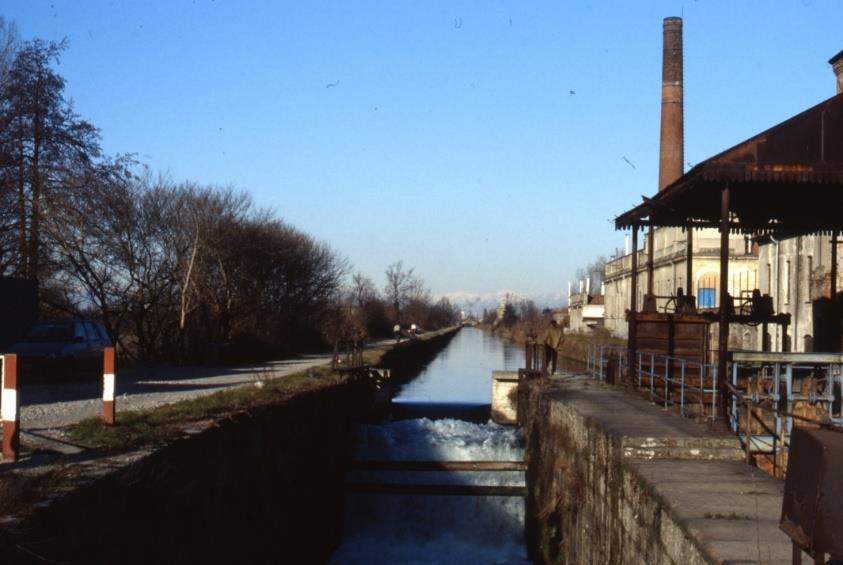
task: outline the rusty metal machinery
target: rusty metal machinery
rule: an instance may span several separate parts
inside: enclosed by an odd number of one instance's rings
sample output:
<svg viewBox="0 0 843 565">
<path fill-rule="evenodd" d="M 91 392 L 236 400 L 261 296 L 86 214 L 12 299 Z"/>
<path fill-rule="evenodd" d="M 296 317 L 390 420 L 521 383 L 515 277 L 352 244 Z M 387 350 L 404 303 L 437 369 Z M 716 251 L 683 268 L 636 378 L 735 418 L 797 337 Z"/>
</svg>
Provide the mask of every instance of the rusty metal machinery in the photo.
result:
<svg viewBox="0 0 843 565">
<path fill-rule="evenodd" d="M 825 563 L 824 556 L 828 555 L 837 560 L 843 558 L 843 538 L 840 534 L 843 523 L 843 438 L 843 432 L 824 429 L 795 428 L 792 433 L 780 528 L 792 539 L 794 546 L 794 563 L 801 562 L 801 550 L 814 557 L 816 563 Z"/>
<path fill-rule="evenodd" d="M 535 336 L 529 336 L 525 344 L 525 367 L 519 370 L 519 377 L 526 378 L 538 378 L 547 375 L 548 369 L 545 345 L 536 341 Z"/>
<path fill-rule="evenodd" d="M 746 290 L 738 299 L 728 296 L 727 302 L 729 306 L 728 317 L 729 322 L 754 326 L 761 325 L 764 338 L 761 350 L 768 351 L 772 348 L 768 338 L 768 325 L 773 324 L 780 325 L 782 338 L 781 350 L 786 351 L 790 349 L 786 341 L 787 329 L 791 322 L 791 313 L 774 313 L 773 298 L 767 294 L 762 295 L 759 289 L 755 289 L 750 292 Z M 719 322 L 719 312 L 703 312 L 710 322 Z"/>
</svg>

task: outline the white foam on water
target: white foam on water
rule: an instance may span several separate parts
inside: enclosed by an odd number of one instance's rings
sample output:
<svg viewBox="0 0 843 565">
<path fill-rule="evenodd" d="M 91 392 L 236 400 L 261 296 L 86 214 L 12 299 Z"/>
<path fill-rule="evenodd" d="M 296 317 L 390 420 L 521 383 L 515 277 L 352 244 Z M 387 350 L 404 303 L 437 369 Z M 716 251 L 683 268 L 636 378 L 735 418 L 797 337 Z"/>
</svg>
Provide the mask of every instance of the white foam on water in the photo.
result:
<svg viewBox="0 0 843 565">
<path fill-rule="evenodd" d="M 477 496 L 386 494 L 351 494 L 346 497 L 344 542 L 331 558 L 332 564 L 444 564 L 448 563 L 529 564 L 524 537 L 524 498 L 512 496 Z M 519 430 L 492 423 L 480 424 L 451 419 L 435 420 L 421 418 L 360 427 L 354 457 L 359 460 L 456 461 L 519 461 L 523 459 L 523 440 Z M 380 483 L 502 485 L 523 486 L 524 472 L 356 471 L 349 475 L 349 480 Z"/>
<path fill-rule="evenodd" d="M 359 431 L 354 454 L 356 459 L 427 460 L 438 461 L 511 461 L 523 459 L 523 441 L 519 429 L 499 425 L 493 422 L 481 424 L 452 419 L 433 420 L 423 418 L 410 420 L 403 420 L 380 425 L 362 426 Z"/>
<path fill-rule="evenodd" d="M 370 482 L 394 484 L 458 485 L 497 486 L 525 486 L 524 471 L 438 471 L 356 470 L 347 473 L 347 480 L 351 482 Z"/>
</svg>

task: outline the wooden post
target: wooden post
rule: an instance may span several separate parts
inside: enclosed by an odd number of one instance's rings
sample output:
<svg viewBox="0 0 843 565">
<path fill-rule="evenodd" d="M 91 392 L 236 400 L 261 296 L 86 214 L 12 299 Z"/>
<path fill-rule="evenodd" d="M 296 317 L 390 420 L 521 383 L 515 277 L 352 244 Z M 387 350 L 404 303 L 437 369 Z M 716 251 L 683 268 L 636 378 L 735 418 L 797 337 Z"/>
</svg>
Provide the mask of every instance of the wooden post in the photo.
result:
<svg viewBox="0 0 843 565">
<path fill-rule="evenodd" d="M 103 409 L 102 418 L 105 423 L 111 425 L 115 424 L 115 416 L 116 412 L 115 401 L 116 361 L 115 347 L 106 347 L 103 351 Z"/>
<path fill-rule="evenodd" d="M 628 383 L 633 383 L 634 379 L 637 348 L 636 344 L 637 328 L 636 326 L 638 273 L 638 224 L 632 224 L 632 251 L 631 266 L 630 307 L 628 319 Z"/>
<path fill-rule="evenodd" d="M 2 451 L 3 459 L 17 461 L 19 456 L 20 447 L 19 436 L 20 432 L 18 424 L 19 402 L 17 391 L 17 354 L 5 354 L 3 358 L 2 377 L 3 382 L 2 395 L 0 402 L 0 412 L 2 412 L 3 426 L 3 436 Z"/>
<path fill-rule="evenodd" d="M 719 317 L 718 362 L 717 388 L 719 412 L 720 417 L 726 417 L 727 413 L 726 390 L 729 329 L 728 279 L 729 267 L 729 244 L 730 224 L 729 220 L 730 202 L 730 188 L 728 182 L 721 190 L 720 252 Z"/>
</svg>

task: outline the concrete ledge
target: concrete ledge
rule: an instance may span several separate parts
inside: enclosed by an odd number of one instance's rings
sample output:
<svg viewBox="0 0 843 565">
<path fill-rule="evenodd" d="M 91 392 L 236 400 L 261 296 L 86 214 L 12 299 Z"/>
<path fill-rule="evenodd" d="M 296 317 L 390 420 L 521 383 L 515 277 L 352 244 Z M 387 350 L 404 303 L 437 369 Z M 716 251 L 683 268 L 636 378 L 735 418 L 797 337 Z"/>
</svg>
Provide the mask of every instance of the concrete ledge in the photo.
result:
<svg viewBox="0 0 843 565">
<path fill-rule="evenodd" d="M 520 421 L 527 437 L 528 484 L 529 488 L 527 529 L 533 560 L 548 563 L 791 563 L 790 539 L 778 529 L 783 484 L 742 462 L 743 453 L 735 436 L 713 434 L 707 427 L 678 416 L 638 397 L 580 377 L 523 381 L 519 387 Z"/>
<path fill-rule="evenodd" d="M 492 373 L 492 400 L 491 415 L 493 420 L 497 423 L 502 424 L 513 425 L 517 423 L 517 414 L 518 410 L 517 401 L 517 390 L 519 378 L 517 371 L 510 371 L 494 370 Z"/>
</svg>

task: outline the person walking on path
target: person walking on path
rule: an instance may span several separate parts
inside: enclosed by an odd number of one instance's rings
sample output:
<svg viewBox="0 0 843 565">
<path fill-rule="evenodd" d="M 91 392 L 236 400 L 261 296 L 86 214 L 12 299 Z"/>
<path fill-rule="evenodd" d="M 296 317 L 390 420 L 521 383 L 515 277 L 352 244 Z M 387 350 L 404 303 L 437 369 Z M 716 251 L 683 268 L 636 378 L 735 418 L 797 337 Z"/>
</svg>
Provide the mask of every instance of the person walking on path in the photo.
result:
<svg viewBox="0 0 843 565">
<path fill-rule="evenodd" d="M 550 375 L 554 374 L 556 370 L 559 352 L 561 349 L 564 339 L 563 333 L 556 320 L 552 318 L 551 324 L 546 333 L 544 342 L 545 350 L 545 367 Z"/>
<path fill-rule="evenodd" d="M 401 329 L 400 325 L 396 323 L 393 328 L 394 338 L 395 336 L 396 342 L 396 343 L 400 343 L 401 335 Z"/>
</svg>

